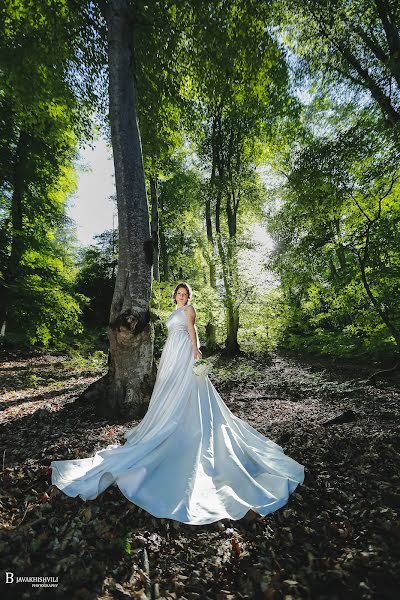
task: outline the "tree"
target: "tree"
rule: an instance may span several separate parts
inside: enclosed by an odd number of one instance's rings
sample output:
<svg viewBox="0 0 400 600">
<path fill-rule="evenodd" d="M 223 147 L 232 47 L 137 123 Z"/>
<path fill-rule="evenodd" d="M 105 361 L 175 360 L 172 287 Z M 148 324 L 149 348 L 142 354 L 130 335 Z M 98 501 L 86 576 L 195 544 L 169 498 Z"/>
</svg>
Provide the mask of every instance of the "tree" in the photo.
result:
<svg viewBox="0 0 400 600">
<path fill-rule="evenodd" d="M 202 113 L 203 135 L 201 146 L 201 155 L 208 164 L 209 176 L 209 195 L 205 208 L 206 228 L 209 244 L 210 284 L 216 287 L 216 271 L 215 250 L 219 256 L 224 286 L 227 331 L 225 350 L 231 356 L 239 352 L 238 335 L 239 321 L 238 224 L 239 215 L 246 207 L 245 191 L 257 178 L 255 171 L 261 139 L 271 137 L 279 117 L 284 115 L 290 103 L 286 65 L 282 50 L 267 28 L 272 15 L 268 8 L 255 2 L 231 2 L 210 6 L 204 6 L 200 12 L 200 25 L 193 34 L 195 45 L 191 50 L 193 77 L 189 91 L 196 90 L 199 109 Z M 215 331 L 209 322 L 207 344 L 215 346 Z"/>
<path fill-rule="evenodd" d="M 72 164 L 82 132 L 88 133 L 89 127 L 84 103 L 79 104 L 66 78 L 69 56 L 66 42 L 69 19 L 63 11 L 56 22 L 51 19 L 61 4 L 44 2 L 28 6 L 21 2 L 7 2 L 1 6 L 0 42 L 1 130 L 2 145 L 0 183 L 1 212 L 0 217 L 1 254 L 0 259 L 2 301 L 0 309 L 1 334 L 3 338 L 14 328 L 24 342 L 48 344 L 57 341 L 57 334 L 75 327 L 80 308 L 75 298 L 67 294 L 71 286 L 60 262 L 60 249 L 54 241 L 65 221 L 65 201 L 76 185 Z M 32 88 L 32 77 L 36 78 L 36 85 Z M 51 317 L 51 305 L 57 318 Z M 71 310 L 65 309 L 68 302 Z"/>
<path fill-rule="evenodd" d="M 282 16 L 287 25 L 283 27 L 286 43 L 302 61 L 302 68 L 318 77 L 321 85 L 334 85 L 335 80 L 345 82 L 355 89 L 367 91 L 381 110 L 388 125 L 395 126 L 400 122 L 400 29 L 398 5 L 397 0 L 353 0 L 349 2 L 342 0 L 308 0 L 289 4 L 277 2 L 277 23 L 282 24 Z"/>
<path fill-rule="evenodd" d="M 176 153 L 165 166 L 166 175 L 160 183 L 159 191 L 160 195 L 160 223 L 163 241 L 161 248 L 162 281 L 189 279 L 194 285 L 198 283 L 201 287 L 205 283 L 203 273 L 205 266 L 203 251 L 205 241 L 201 211 L 202 205 L 202 181 L 201 176 L 195 165 L 187 165 L 188 152 L 181 151 Z"/>
<path fill-rule="evenodd" d="M 143 142 L 143 153 L 150 197 L 151 233 L 153 248 L 153 278 L 157 281 L 161 280 L 160 265 L 160 253 L 163 242 L 160 227 L 160 182 L 168 175 L 170 159 L 183 142 L 185 113 L 188 109 L 179 93 L 180 80 L 182 76 L 180 54 L 181 33 L 174 17 L 173 11 L 153 11 L 151 15 L 151 28 L 145 26 L 136 30 L 136 40 L 135 59 L 138 90 L 138 112 Z"/>
<path fill-rule="evenodd" d="M 110 346 L 109 371 L 95 391 L 98 396 L 97 410 L 104 414 L 123 414 L 128 417 L 144 414 L 151 391 L 154 374 L 153 355 L 153 332 L 150 322 L 150 306 L 152 266 L 152 244 L 150 232 L 146 189 L 137 111 L 137 94 L 135 80 L 132 26 L 135 20 L 129 0 L 111 0 L 98 3 L 106 24 L 109 83 L 109 111 L 116 183 L 119 233 L 119 249 L 118 268 L 108 327 L 108 334 Z"/>
<path fill-rule="evenodd" d="M 331 354 L 366 353 L 392 354 L 394 343 L 399 348 L 400 307 L 398 302 L 400 257 L 396 241 L 399 235 L 399 154 L 393 132 L 380 130 L 377 120 L 364 113 L 363 120 L 343 131 L 338 131 L 328 137 L 317 138 L 297 152 L 285 169 L 288 174 L 283 207 L 278 210 L 271 222 L 271 229 L 277 244 L 272 265 L 280 275 L 287 309 L 285 340 L 294 347 L 301 346 Z"/>
</svg>

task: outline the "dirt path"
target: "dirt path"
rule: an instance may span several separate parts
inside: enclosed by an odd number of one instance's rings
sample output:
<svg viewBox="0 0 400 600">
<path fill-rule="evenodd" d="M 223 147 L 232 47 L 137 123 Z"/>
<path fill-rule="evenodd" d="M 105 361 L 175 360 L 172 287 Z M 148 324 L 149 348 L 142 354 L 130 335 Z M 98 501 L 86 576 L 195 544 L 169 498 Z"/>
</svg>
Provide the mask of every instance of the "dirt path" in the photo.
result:
<svg viewBox="0 0 400 600">
<path fill-rule="evenodd" d="M 396 382 L 365 386 L 366 371 L 352 367 L 331 367 L 329 363 L 300 361 L 280 356 L 237 359 L 233 364 L 220 362 L 211 377 L 232 411 L 282 446 L 288 454 L 306 466 L 306 483 L 297 489 L 284 509 L 249 523 L 233 521 L 203 526 L 190 526 L 155 518 L 125 500 L 116 488 L 111 487 L 97 499 L 89 502 L 68 498 L 50 485 L 49 463 L 55 459 L 88 456 L 108 444 L 123 442 L 123 431 L 135 423 L 98 421 L 91 404 L 75 404 L 74 399 L 99 373 L 74 367 L 65 358 L 47 355 L 21 358 L 3 356 L 0 375 L 2 489 L 0 493 L 1 522 L 0 545 L 2 571 L 13 572 L 15 576 L 58 576 L 58 588 L 34 588 L 26 583 L 5 585 L 3 572 L 1 597 L 35 598 L 40 597 L 90 600 L 96 598 L 156 598 L 228 600 L 239 599 L 289 600 L 299 598 L 321 599 L 398 599 L 400 587 L 400 456 L 400 385 Z M 339 415 L 343 423 L 325 424 Z"/>
</svg>

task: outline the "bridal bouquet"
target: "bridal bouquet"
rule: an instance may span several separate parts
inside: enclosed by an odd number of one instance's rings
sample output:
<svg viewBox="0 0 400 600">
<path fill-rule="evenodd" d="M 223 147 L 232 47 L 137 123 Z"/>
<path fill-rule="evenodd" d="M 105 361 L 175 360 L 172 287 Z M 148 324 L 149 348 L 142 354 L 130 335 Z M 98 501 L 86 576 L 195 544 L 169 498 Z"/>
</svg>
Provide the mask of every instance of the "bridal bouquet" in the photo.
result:
<svg viewBox="0 0 400 600">
<path fill-rule="evenodd" d="M 192 368 L 195 375 L 204 377 L 208 375 L 211 370 L 211 362 L 206 359 L 197 359 L 193 364 Z"/>
</svg>

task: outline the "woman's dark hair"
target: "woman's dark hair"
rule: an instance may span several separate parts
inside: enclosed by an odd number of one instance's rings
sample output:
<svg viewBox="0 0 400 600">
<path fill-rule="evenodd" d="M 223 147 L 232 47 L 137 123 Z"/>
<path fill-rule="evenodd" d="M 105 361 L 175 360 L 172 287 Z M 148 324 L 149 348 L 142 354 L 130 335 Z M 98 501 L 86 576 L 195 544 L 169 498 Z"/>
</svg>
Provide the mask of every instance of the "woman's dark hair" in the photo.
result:
<svg viewBox="0 0 400 600">
<path fill-rule="evenodd" d="M 187 302 L 191 299 L 192 295 L 192 289 L 190 285 L 184 282 L 177 284 L 171 295 L 172 298 L 175 304 L 177 303 L 176 298 L 177 291 L 181 288 L 187 289 L 186 290 L 188 294 L 188 298 Z"/>
</svg>

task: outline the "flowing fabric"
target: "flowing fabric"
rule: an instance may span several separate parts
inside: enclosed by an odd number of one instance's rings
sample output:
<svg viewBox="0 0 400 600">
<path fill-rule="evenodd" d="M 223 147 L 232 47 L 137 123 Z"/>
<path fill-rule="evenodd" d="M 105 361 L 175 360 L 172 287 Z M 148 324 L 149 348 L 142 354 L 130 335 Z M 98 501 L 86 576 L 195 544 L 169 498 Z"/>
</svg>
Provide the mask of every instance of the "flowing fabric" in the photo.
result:
<svg viewBox="0 0 400 600">
<path fill-rule="evenodd" d="M 91 501 L 111 485 L 116 485 L 127 499 L 156 517 L 170 518 L 183 523 L 199 525 L 212 523 L 225 518 L 236 520 L 241 518 L 251 509 L 263 516 L 278 509 L 287 503 L 289 495 L 304 479 L 304 467 L 286 455 L 281 447 L 264 436 L 229 410 L 208 377 L 197 377 L 192 370 L 194 359 L 185 306 L 175 310 L 167 320 L 168 336 L 160 359 L 157 377 L 147 412 L 140 423 L 125 432 L 126 441 L 123 445 L 113 444 L 97 452 L 92 458 L 52 461 L 52 483 L 69 496 Z"/>
</svg>

